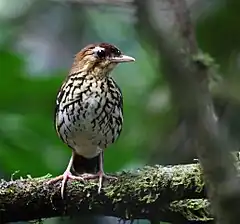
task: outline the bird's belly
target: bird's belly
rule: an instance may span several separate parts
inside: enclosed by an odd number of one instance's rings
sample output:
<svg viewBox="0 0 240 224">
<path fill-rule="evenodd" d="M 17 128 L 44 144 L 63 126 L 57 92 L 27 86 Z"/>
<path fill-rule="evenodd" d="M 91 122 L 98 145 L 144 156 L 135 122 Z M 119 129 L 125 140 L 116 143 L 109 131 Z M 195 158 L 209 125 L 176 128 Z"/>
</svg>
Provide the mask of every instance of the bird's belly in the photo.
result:
<svg viewBox="0 0 240 224">
<path fill-rule="evenodd" d="M 91 157 L 96 156 L 99 152 L 99 148 L 104 149 L 116 140 L 120 133 L 122 125 L 122 112 L 120 107 L 119 109 L 116 105 L 108 106 L 101 106 L 101 101 L 96 99 L 90 99 L 84 102 L 76 102 L 64 108 L 58 115 L 57 122 L 62 124 L 58 131 L 64 141 L 71 147 L 76 150 L 77 153 L 86 157 Z"/>
<path fill-rule="evenodd" d="M 76 153 L 85 157 L 86 158 L 92 158 L 96 156 L 100 153 L 101 149 L 101 148 L 96 145 L 92 142 L 91 137 L 83 132 L 76 132 L 74 137 L 68 138 L 67 139 L 68 145 L 72 147 L 75 151 Z"/>
</svg>

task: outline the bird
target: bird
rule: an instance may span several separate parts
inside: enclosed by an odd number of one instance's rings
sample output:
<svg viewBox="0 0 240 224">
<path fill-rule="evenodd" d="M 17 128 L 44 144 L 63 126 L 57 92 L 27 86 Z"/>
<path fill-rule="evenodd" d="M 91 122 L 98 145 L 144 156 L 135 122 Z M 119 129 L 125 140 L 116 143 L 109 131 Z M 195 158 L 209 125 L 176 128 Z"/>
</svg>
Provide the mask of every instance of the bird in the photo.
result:
<svg viewBox="0 0 240 224">
<path fill-rule="evenodd" d="M 72 150 L 72 154 L 66 169 L 63 174 L 51 179 L 48 183 L 54 183 L 62 179 L 61 188 L 61 197 L 64 198 L 65 185 L 69 179 L 83 181 L 98 178 L 98 193 L 101 192 L 103 178 L 110 179 L 115 179 L 116 177 L 105 174 L 103 164 L 104 150 L 106 149 L 118 139 L 122 130 L 123 120 L 123 96 L 121 90 L 112 76 L 111 73 L 118 64 L 126 62 L 134 62 L 136 58 L 123 54 L 119 48 L 112 44 L 103 42 L 88 45 L 75 55 L 73 63 L 69 73 L 63 82 L 57 94 L 54 118 L 55 130 L 62 141 Z"/>
</svg>

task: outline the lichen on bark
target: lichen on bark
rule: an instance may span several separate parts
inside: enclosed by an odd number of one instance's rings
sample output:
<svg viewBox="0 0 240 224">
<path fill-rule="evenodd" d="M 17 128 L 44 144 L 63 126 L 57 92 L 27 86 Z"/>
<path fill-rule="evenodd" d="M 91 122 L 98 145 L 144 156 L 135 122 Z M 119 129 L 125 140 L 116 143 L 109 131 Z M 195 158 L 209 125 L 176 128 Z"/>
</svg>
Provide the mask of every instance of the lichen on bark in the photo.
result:
<svg viewBox="0 0 240 224">
<path fill-rule="evenodd" d="M 60 192 L 60 181 L 55 184 L 47 184 L 48 178 L 31 178 L 7 181 L 2 180 L 0 183 L 0 213 L 1 223 L 12 221 L 29 220 L 60 216 L 68 216 L 76 214 L 89 214 L 113 216 L 125 219 L 146 219 L 157 218 L 162 221 L 168 221 L 177 217 L 178 219 L 187 220 L 195 216 L 190 216 L 191 212 L 186 214 L 187 209 L 193 210 L 195 215 L 196 205 L 198 205 L 201 212 L 196 215 L 201 219 L 205 213 L 207 218 L 211 218 L 210 213 L 204 212 L 207 209 L 206 204 L 202 204 L 202 198 L 205 196 L 201 170 L 199 164 L 191 164 L 187 165 L 165 166 L 158 165 L 153 167 L 148 166 L 141 169 L 121 173 L 117 174 L 117 180 L 105 181 L 101 193 L 97 194 L 98 184 L 97 180 L 83 182 L 75 181 L 68 181 L 64 200 L 61 199 Z M 180 200 L 185 201 L 185 199 L 196 199 L 194 208 L 189 202 L 183 211 L 180 208 Z"/>
</svg>

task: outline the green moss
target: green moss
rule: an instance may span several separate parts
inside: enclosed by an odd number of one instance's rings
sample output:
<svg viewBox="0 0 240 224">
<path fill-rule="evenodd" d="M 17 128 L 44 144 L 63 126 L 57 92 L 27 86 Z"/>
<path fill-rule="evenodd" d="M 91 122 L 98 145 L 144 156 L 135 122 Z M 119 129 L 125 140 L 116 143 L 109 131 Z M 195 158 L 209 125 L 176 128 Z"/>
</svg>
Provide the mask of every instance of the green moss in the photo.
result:
<svg viewBox="0 0 240 224">
<path fill-rule="evenodd" d="M 16 202 L 16 208 L 23 208 L 27 211 L 33 211 L 40 210 L 47 213 L 47 217 L 49 212 L 53 212 L 54 215 L 72 215 L 76 213 L 83 214 L 90 212 L 94 214 L 114 215 L 123 219 L 127 219 L 146 218 L 153 215 L 161 217 L 165 214 L 169 212 L 175 211 L 175 213 L 184 217 L 193 218 L 198 216 L 202 217 L 205 215 L 199 211 L 197 215 L 192 211 L 196 211 L 199 201 L 188 205 L 189 207 L 180 208 L 177 204 L 168 206 L 173 200 L 182 200 L 189 197 L 189 192 L 191 192 L 191 197 L 197 197 L 204 196 L 202 176 L 199 164 L 186 165 L 170 166 L 165 167 L 161 166 L 147 167 L 135 171 L 123 172 L 117 175 L 117 180 L 104 180 L 103 187 L 100 194 L 98 194 L 98 180 L 80 181 L 68 181 L 65 190 L 66 196 L 63 201 L 60 195 L 61 181 L 54 184 L 47 184 L 49 176 L 48 175 L 38 178 L 27 177 L 26 179 L 0 183 L 0 198 L 5 206 L 1 206 L 2 211 L 8 206 L 12 206 Z M 168 217 L 173 217 L 170 213 Z M 47 204 L 48 210 L 45 209 Z M 42 218 L 46 217 L 42 214 Z"/>
<path fill-rule="evenodd" d="M 210 203 L 205 199 L 186 199 L 188 200 L 184 200 L 176 201 L 172 202 L 170 206 L 171 210 L 175 212 L 179 212 L 187 219 L 185 220 L 194 221 L 209 221 L 213 220 L 213 218 L 210 213 Z"/>
</svg>

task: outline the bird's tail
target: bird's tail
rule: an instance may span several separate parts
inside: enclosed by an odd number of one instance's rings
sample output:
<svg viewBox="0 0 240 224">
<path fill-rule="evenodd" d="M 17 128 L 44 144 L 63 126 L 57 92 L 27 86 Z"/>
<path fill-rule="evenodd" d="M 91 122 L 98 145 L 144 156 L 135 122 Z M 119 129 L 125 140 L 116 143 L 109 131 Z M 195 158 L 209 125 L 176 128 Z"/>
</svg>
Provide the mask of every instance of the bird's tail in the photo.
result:
<svg viewBox="0 0 240 224">
<path fill-rule="evenodd" d="M 99 170 L 100 165 L 99 160 L 100 162 L 99 158 L 100 154 L 98 156 L 91 158 L 86 158 L 82 156 L 75 154 L 74 155 L 72 168 L 72 172 L 79 175 L 79 174 L 86 173 L 97 173 Z"/>
</svg>

